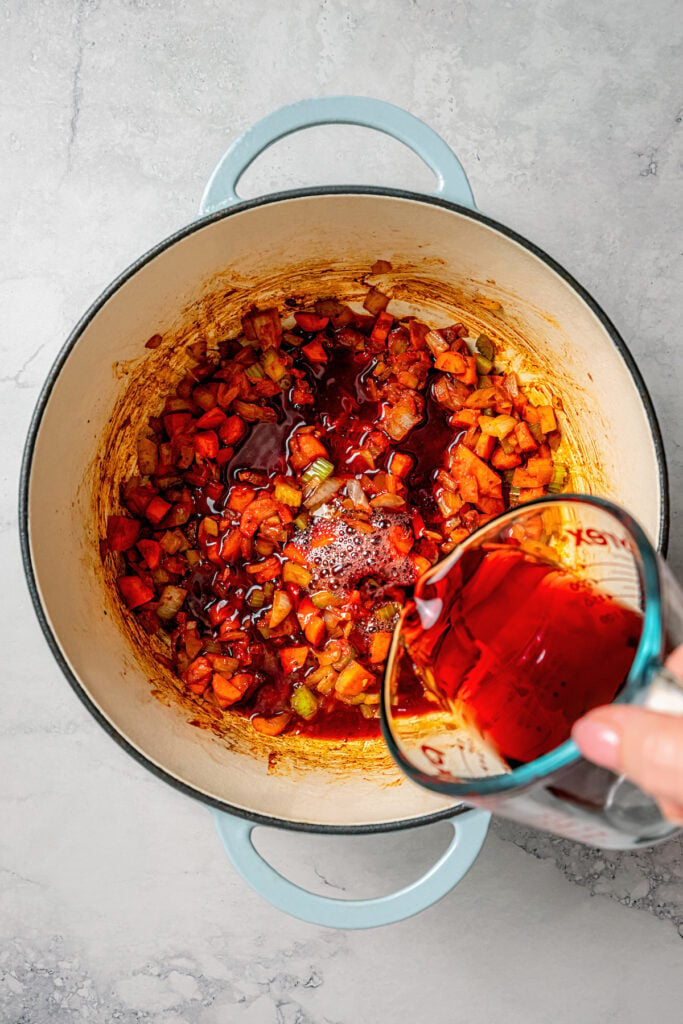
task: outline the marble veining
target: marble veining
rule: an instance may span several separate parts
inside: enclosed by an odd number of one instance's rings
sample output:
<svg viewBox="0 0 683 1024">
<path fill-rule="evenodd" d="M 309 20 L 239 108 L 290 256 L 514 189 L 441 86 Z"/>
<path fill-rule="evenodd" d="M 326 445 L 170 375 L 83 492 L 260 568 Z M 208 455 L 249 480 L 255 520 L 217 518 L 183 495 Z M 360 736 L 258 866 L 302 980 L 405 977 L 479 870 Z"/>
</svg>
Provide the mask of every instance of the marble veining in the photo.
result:
<svg viewBox="0 0 683 1024">
<path fill-rule="evenodd" d="M 41 637 L 23 580 L 17 541 L 16 488 L 23 440 L 42 381 L 73 324 L 109 281 L 140 253 L 193 217 L 204 185 L 218 158 L 235 135 L 278 105 L 304 97 L 347 92 L 391 99 L 429 121 L 460 154 L 480 208 L 531 238 L 567 266 L 610 313 L 632 349 L 652 394 L 664 432 L 671 476 L 673 568 L 683 576 L 683 436 L 680 325 L 683 309 L 683 16 L 678 0 L 594 4 L 587 0 L 445 2 L 420 0 L 302 0 L 296 5 L 218 0 L 8 0 L 0 11 L 0 66 L 2 70 L 0 212 L 0 420 L 3 442 L 0 535 L 3 578 L 0 638 L 4 671 L 0 740 L 0 1020 L 9 1024 L 57 1024 L 79 1020 L 105 1024 L 340 1024 L 428 1019 L 447 1022 L 638 1022 L 651 1018 L 653 991 L 661 1018 L 678 1019 L 682 997 L 680 936 L 683 932 L 683 860 L 680 837 L 650 851 L 605 854 L 501 821 L 494 824 L 476 865 L 453 893 L 417 919 L 373 933 L 331 932 L 285 918 L 247 888 L 224 860 L 207 811 L 153 778 L 112 744 L 69 691 Z M 366 897 L 416 878 L 444 849 L 448 825 L 388 836 L 323 838 L 263 830 L 258 843 L 277 868 L 316 891 Z M 399 144 L 361 129 L 327 128 L 290 138 L 267 153 L 243 178 L 242 195 L 308 184 L 349 182 L 431 189 L 431 174 Z"/>
</svg>

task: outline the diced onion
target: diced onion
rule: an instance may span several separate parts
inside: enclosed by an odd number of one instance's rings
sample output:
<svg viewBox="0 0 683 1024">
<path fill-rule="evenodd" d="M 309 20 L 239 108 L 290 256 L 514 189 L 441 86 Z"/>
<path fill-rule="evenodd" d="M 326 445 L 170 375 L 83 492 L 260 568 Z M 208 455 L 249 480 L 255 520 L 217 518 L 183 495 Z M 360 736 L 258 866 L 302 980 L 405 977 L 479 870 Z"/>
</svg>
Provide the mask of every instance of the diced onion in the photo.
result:
<svg viewBox="0 0 683 1024">
<path fill-rule="evenodd" d="M 369 509 L 370 505 L 363 489 L 358 480 L 353 478 L 347 481 L 346 488 L 346 493 L 355 506 L 360 508 Z"/>
<path fill-rule="evenodd" d="M 315 509 L 326 502 L 342 488 L 343 481 L 335 477 L 330 477 L 319 484 L 308 484 L 304 492 L 304 505 L 309 509 Z"/>
</svg>

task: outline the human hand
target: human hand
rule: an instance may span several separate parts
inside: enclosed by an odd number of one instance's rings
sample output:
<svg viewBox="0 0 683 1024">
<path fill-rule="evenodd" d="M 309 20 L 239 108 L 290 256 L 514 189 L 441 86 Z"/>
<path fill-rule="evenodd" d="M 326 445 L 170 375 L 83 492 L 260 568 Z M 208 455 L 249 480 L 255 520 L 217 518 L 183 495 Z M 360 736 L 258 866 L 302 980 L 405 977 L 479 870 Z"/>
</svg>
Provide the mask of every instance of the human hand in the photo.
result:
<svg viewBox="0 0 683 1024">
<path fill-rule="evenodd" d="M 594 709 L 574 724 L 572 736 L 584 756 L 590 760 L 617 773 L 625 775 L 643 790 L 655 798 L 664 816 L 674 823 L 683 825 L 683 716 L 670 715 L 633 706 L 614 704 Z M 683 644 L 673 652 L 666 663 L 667 669 L 683 679 Z"/>
</svg>

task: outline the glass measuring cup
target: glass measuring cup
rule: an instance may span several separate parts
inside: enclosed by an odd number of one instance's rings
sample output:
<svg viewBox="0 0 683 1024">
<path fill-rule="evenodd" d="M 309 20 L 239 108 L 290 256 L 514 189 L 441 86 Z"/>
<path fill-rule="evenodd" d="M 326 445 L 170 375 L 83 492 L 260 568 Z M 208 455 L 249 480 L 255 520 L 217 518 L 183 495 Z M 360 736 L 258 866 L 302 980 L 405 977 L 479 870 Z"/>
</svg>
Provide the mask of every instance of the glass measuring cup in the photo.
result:
<svg viewBox="0 0 683 1024">
<path fill-rule="evenodd" d="M 422 577 L 396 628 L 385 672 L 381 705 L 383 735 L 395 760 L 410 778 L 427 788 L 560 835 L 605 848 L 627 849 L 667 839 L 678 829 L 662 816 L 655 801 L 623 777 L 585 761 L 569 736 L 573 721 L 590 708 L 613 700 L 683 714 L 683 689 L 662 664 L 669 651 L 683 640 L 683 593 L 636 521 L 616 505 L 601 498 L 561 494 L 532 501 L 489 522 Z"/>
</svg>

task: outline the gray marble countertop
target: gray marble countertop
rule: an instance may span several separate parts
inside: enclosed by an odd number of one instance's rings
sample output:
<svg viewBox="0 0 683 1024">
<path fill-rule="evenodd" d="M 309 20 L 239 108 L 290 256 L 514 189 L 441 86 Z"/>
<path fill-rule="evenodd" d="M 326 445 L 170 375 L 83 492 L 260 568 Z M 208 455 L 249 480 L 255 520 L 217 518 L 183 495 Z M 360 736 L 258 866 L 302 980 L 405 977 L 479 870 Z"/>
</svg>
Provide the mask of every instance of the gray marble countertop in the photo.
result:
<svg viewBox="0 0 683 1024">
<path fill-rule="evenodd" d="M 661 419 L 669 460 L 673 504 L 671 561 L 683 575 L 682 483 L 683 155 L 683 14 L 678 0 L 547 3 L 303 0 L 296 4 L 164 0 L 8 0 L 1 11 L 0 52 L 3 77 L 0 236 L 4 256 L 0 281 L 0 421 L 3 439 L 0 541 L 3 575 L 1 644 L 5 671 L 0 729 L 0 1020 L 12 1024 L 77 1021 L 166 1024 L 342 1024 L 399 1021 L 626 1024 L 650 1019 L 655 999 L 659 1018 L 679 1019 L 683 988 L 679 932 L 683 935 L 683 852 L 680 839 L 638 854 L 601 853 L 503 822 L 494 824 L 479 859 L 462 884 L 433 909 L 403 924 L 367 933 L 335 932 L 302 924 L 269 907 L 244 885 L 223 857 L 206 809 L 166 787 L 113 745 L 70 692 L 41 637 L 22 579 L 16 529 L 16 483 L 23 439 L 40 385 L 74 321 L 112 278 L 143 250 L 193 218 L 205 181 L 228 143 L 252 122 L 286 101 L 345 92 L 391 99 L 432 123 L 462 158 L 481 209 L 534 240 L 566 266 L 610 313 L 638 360 Z M 263 830 L 259 844 L 275 865 L 318 891 L 371 896 L 417 876 L 444 848 L 449 829 L 445 825 L 380 837 L 315 837 Z M 265 155 L 244 179 L 244 195 L 321 182 L 385 184 L 429 191 L 431 175 L 399 144 L 360 129 L 327 128 L 289 139 Z"/>
</svg>

